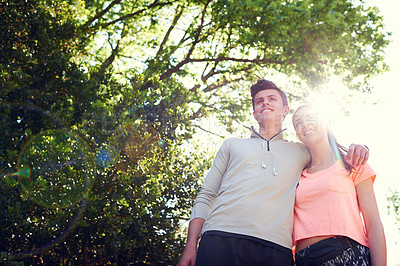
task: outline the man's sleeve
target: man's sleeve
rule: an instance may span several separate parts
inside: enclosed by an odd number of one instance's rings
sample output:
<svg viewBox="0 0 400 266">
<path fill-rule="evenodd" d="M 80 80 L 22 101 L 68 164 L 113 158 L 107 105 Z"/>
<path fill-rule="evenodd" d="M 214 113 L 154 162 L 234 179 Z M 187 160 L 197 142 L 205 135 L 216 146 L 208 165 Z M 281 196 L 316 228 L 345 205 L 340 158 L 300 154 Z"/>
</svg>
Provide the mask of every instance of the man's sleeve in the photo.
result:
<svg viewBox="0 0 400 266">
<path fill-rule="evenodd" d="M 219 190 L 221 185 L 222 179 L 226 171 L 229 160 L 229 147 L 230 139 L 224 141 L 216 155 L 213 164 L 206 177 L 202 188 L 199 192 L 194 203 L 193 209 L 191 215 L 190 220 L 193 220 L 195 218 L 201 218 L 205 220 L 207 219 L 212 209 L 214 203 L 218 195 Z"/>
</svg>

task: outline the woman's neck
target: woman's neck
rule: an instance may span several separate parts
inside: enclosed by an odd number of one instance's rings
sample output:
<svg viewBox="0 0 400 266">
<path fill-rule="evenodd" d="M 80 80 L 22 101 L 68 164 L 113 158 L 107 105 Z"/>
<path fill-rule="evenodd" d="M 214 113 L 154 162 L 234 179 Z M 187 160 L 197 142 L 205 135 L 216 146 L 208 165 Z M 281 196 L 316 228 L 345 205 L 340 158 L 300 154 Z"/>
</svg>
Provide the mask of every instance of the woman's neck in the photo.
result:
<svg viewBox="0 0 400 266">
<path fill-rule="evenodd" d="M 330 145 L 328 140 L 327 139 L 314 145 L 311 145 L 311 147 L 308 147 L 311 155 L 311 162 L 309 167 L 308 168 L 308 172 L 310 173 L 322 170 L 327 168 L 334 164 L 336 160 L 334 153 Z"/>
</svg>

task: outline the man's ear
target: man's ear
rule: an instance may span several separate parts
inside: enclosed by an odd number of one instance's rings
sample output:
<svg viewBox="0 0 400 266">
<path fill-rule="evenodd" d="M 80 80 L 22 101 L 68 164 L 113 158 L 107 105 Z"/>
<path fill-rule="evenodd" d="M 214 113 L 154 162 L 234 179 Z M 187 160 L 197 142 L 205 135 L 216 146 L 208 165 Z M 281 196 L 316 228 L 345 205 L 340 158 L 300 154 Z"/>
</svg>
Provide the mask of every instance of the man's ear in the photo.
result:
<svg viewBox="0 0 400 266">
<path fill-rule="evenodd" d="M 255 111 L 253 111 L 253 116 L 257 123 L 259 124 L 260 121 L 259 120 L 256 116 Z"/>
<path fill-rule="evenodd" d="M 287 106 L 284 106 L 283 112 L 284 116 L 285 118 L 287 114 L 289 114 L 290 109 L 289 106 L 285 105 Z"/>
</svg>

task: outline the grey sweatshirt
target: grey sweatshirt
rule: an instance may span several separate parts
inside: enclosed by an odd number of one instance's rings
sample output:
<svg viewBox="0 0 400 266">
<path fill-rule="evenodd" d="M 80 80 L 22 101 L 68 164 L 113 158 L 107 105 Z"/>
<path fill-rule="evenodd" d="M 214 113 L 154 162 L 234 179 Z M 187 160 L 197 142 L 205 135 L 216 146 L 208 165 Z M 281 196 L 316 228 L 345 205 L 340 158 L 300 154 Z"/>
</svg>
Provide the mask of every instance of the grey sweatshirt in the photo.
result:
<svg viewBox="0 0 400 266">
<path fill-rule="evenodd" d="M 268 141 L 253 130 L 250 139 L 230 138 L 224 141 L 216 155 L 214 162 L 206 177 L 202 188 L 199 192 L 194 204 L 191 216 L 191 220 L 195 218 L 202 218 L 206 220 L 201 233 L 211 230 L 217 230 L 255 237 L 276 243 L 284 247 L 291 248 L 292 244 L 293 220 L 293 212 L 295 196 L 295 190 L 301 174 L 309 159 L 309 155 L 304 145 L 299 143 L 289 142 L 283 139 L 282 132 Z"/>
</svg>

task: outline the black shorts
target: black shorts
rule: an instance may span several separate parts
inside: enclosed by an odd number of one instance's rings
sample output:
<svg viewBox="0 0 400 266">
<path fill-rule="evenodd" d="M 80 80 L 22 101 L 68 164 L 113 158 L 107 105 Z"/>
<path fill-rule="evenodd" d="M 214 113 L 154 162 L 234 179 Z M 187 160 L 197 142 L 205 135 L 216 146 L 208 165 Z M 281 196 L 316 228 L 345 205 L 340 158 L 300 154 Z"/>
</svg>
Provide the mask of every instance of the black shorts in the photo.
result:
<svg viewBox="0 0 400 266">
<path fill-rule="evenodd" d="M 247 265 L 255 266 L 259 265 L 284 266 L 293 266 L 294 264 L 292 252 L 291 250 L 274 243 L 260 239 L 248 236 L 218 231 L 207 231 L 202 236 L 197 253 L 196 262 L 196 266 L 236 266 Z"/>
<path fill-rule="evenodd" d="M 364 246 L 353 240 L 347 237 L 341 236 L 336 236 L 318 242 L 303 249 L 296 253 L 295 258 L 296 266 L 333 265 L 351 266 L 352 265 L 362 265 L 366 266 L 371 265 L 371 261 L 369 248 Z"/>
</svg>

